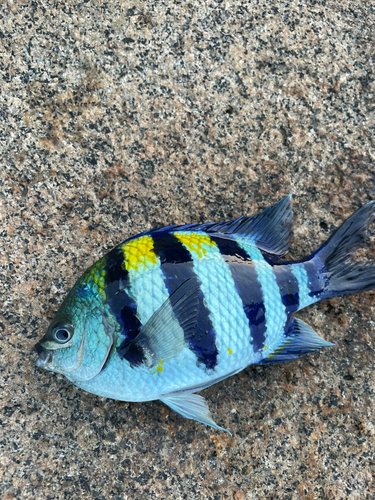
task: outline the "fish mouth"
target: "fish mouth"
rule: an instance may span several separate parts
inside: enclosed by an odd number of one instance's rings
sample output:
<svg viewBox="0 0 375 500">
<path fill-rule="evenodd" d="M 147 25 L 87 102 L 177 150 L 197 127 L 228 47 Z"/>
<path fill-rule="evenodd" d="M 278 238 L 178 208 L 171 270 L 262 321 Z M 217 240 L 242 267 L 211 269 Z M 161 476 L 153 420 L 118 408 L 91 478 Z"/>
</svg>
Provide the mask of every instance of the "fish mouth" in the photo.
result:
<svg viewBox="0 0 375 500">
<path fill-rule="evenodd" d="M 42 368 L 47 368 L 48 366 L 51 362 L 53 357 L 53 353 L 52 351 L 48 351 L 45 349 L 43 347 L 40 343 L 36 343 L 34 350 L 38 353 L 39 357 L 37 361 L 36 362 L 36 366 Z"/>
</svg>

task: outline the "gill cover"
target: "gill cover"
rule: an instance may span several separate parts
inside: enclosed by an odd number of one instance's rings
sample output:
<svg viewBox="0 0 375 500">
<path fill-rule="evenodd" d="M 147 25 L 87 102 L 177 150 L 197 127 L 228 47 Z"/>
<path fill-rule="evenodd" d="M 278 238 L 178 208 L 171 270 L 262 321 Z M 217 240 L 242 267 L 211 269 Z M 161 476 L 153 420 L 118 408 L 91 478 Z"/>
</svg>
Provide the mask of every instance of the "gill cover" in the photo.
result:
<svg viewBox="0 0 375 500">
<path fill-rule="evenodd" d="M 86 318 L 82 325 L 76 325 L 74 329 L 74 334 L 69 342 L 61 345 L 52 340 L 49 333 L 43 338 L 40 344 L 42 348 L 52 353 L 50 360 L 44 367 L 49 370 L 61 373 L 72 381 L 86 381 L 96 376 L 102 369 L 107 359 L 113 344 L 114 334 L 114 328 L 108 322 L 103 313 L 97 318 L 92 317 Z"/>
</svg>

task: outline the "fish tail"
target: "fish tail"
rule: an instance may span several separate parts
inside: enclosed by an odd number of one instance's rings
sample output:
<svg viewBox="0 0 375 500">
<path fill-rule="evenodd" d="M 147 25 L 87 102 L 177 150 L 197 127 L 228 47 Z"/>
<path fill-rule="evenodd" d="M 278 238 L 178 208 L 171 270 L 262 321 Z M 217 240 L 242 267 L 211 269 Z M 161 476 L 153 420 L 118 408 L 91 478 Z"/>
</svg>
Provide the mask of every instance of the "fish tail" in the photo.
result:
<svg viewBox="0 0 375 500">
<path fill-rule="evenodd" d="M 315 300 L 341 295 L 354 293 L 375 288 L 375 264 L 368 262 L 359 262 L 352 259 L 354 250 L 366 238 L 368 226 L 375 215 L 375 201 L 372 201 L 362 207 L 348 219 L 341 226 L 320 249 L 316 251 L 304 265 L 310 278 L 313 273 L 317 277 L 309 282 L 310 290 L 310 296 L 315 296 Z"/>
</svg>

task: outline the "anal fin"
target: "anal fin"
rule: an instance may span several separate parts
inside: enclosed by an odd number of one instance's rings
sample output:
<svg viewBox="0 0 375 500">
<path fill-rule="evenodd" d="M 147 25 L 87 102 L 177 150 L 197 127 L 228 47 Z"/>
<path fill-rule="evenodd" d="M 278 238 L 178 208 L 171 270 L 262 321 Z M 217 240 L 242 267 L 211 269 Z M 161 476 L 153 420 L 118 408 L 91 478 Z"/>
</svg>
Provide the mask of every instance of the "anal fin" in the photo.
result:
<svg viewBox="0 0 375 500">
<path fill-rule="evenodd" d="M 319 337 L 313 329 L 307 324 L 301 320 L 296 318 L 291 318 L 285 333 L 285 342 L 266 358 L 261 361 L 261 364 L 266 364 L 276 362 L 282 362 L 296 359 L 301 355 L 317 351 L 326 347 L 334 346 L 334 344 L 330 343 Z"/>
<path fill-rule="evenodd" d="M 212 427 L 226 432 L 232 436 L 232 435 L 228 430 L 217 425 L 213 420 L 206 401 L 202 396 L 195 394 L 183 392 L 178 392 L 174 393 L 168 394 L 158 398 L 177 413 L 188 419 L 194 420 Z"/>
</svg>

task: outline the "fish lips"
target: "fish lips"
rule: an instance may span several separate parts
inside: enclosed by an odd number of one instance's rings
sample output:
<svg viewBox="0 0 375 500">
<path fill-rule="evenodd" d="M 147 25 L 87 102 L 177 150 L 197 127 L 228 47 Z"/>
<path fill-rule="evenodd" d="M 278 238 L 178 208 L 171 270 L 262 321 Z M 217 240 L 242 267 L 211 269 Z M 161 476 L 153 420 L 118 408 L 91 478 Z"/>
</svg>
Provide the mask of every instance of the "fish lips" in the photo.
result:
<svg viewBox="0 0 375 500">
<path fill-rule="evenodd" d="M 36 362 L 36 366 L 40 368 L 44 368 L 48 369 L 48 365 L 51 363 L 53 356 L 53 352 L 51 351 L 46 350 L 40 343 L 37 343 L 34 348 L 37 353 L 39 356 L 38 360 Z"/>
</svg>

